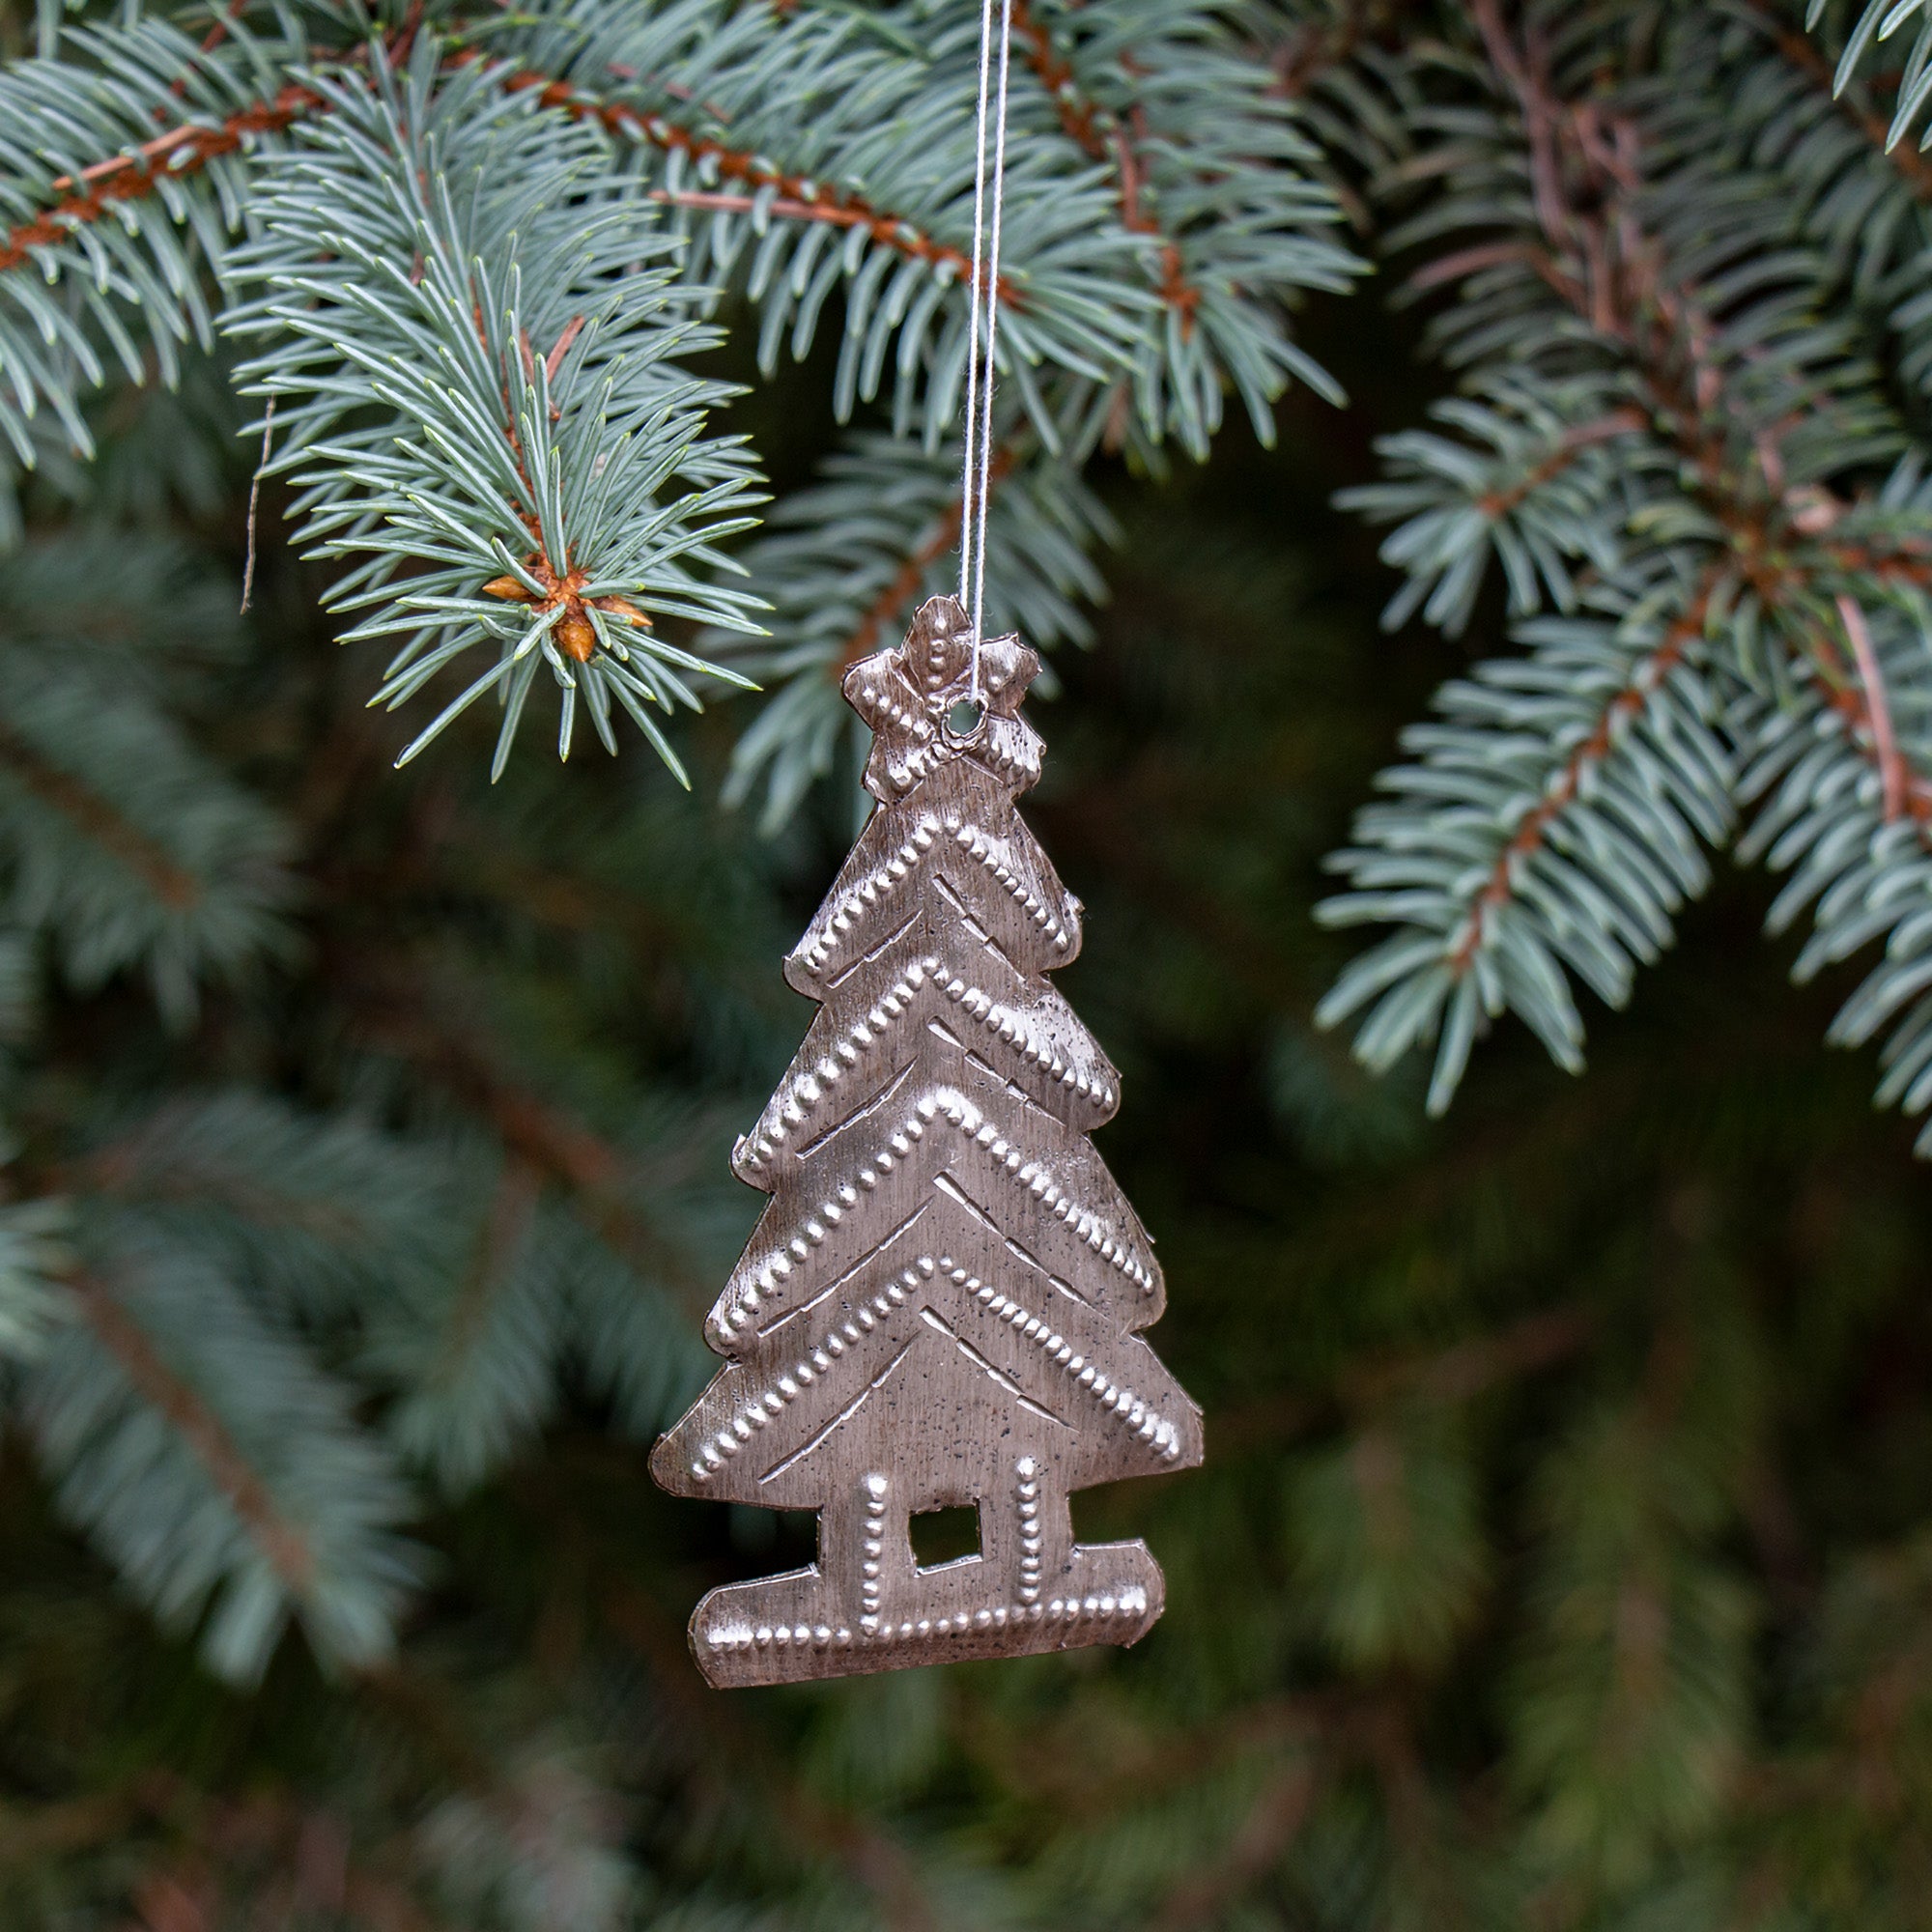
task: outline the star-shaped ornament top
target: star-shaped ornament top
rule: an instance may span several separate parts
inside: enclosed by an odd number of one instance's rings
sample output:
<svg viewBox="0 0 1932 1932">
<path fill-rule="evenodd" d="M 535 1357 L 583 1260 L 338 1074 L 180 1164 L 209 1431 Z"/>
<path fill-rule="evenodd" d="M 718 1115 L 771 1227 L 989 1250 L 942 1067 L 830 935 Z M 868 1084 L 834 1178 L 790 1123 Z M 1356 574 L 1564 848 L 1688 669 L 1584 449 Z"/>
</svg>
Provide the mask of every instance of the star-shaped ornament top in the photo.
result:
<svg viewBox="0 0 1932 1932">
<path fill-rule="evenodd" d="M 981 645 L 975 692 L 972 622 L 957 597 L 937 595 L 920 607 L 904 642 L 858 661 L 842 680 L 843 696 L 875 735 L 865 778 L 866 787 L 883 803 L 906 796 L 946 761 L 969 758 L 1018 795 L 1037 781 L 1044 743 L 1018 712 L 1040 665 L 1037 654 L 1014 636 L 987 639 Z"/>
</svg>

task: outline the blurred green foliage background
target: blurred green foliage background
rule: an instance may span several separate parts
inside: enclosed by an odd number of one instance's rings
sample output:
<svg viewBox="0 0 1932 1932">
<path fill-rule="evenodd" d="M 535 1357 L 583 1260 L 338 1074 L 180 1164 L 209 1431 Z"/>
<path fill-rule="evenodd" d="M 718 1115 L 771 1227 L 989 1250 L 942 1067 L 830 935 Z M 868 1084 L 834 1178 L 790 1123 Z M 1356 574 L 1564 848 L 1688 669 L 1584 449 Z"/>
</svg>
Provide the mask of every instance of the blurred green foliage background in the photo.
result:
<svg viewBox="0 0 1932 1932">
<path fill-rule="evenodd" d="M 725 1165 L 808 1019 L 777 970 L 851 838 L 851 775 L 774 842 L 717 802 L 737 717 L 700 722 L 689 799 L 651 759 L 524 762 L 489 790 L 486 735 L 390 776 L 404 725 L 362 709 L 369 666 L 332 645 L 265 499 L 256 609 L 220 649 L 245 537 L 246 452 L 207 474 L 181 420 L 229 408 L 213 383 L 125 404 L 90 511 L 167 543 L 180 636 L 163 655 L 203 751 L 271 802 L 288 835 L 285 943 L 174 1031 L 122 980 L 15 1016 L 16 1188 L 71 1191 L 92 1237 L 194 1215 L 294 1274 L 362 1213 L 351 1249 L 398 1314 L 386 1347 L 448 1499 L 412 1527 L 427 1577 L 393 1659 L 325 1675 L 290 1634 L 256 1685 L 223 1685 L 185 1631 L 164 1635 L 63 1517 L 19 1439 L 0 1459 L 0 1924 L 24 1927 L 513 1928 L 513 1932 L 1007 1928 L 1900 1928 L 1932 1924 L 1932 1336 L 1923 1270 L 1932 1208 L 1905 1124 L 1871 1111 L 1866 1066 L 1815 1046 L 1845 982 L 1794 991 L 1759 935 L 1766 883 L 1728 874 L 1625 1015 L 1594 1018 L 1590 1073 L 1576 1081 L 1506 1030 L 1444 1124 L 1424 1122 L 1419 1067 L 1374 1084 L 1309 1019 L 1343 952 L 1309 918 L 1352 807 L 1461 647 L 1376 629 L 1389 577 L 1332 494 L 1371 474 L 1371 437 L 1414 419 L 1405 342 L 1362 304 L 1311 312 L 1307 339 L 1354 393 L 1346 412 L 1297 394 L 1271 455 L 1231 432 L 1207 469 L 1108 485 L 1123 532 L 1092 652 L 1061 655 L 1033 824 L 1089 911 L 1086 953 L 1058 982 L 1124 1073 L 1124 1108 L 1099 1144 L 1161 1247 L 1172 1308 L 1151 1339 L 1208 1411 L 1205 1469 L 1075 1499 L 1083 1533 L 1144 1534 L 1168 1571 L 1169 1612 L 1142 1646 L 725 1696 L 701 1687 L 681 1626 L 699 1591 L 808 1548 L 809 1524 L 660 1497 L 643 1471 L 650 1435 L 707 1376 L 697 1327 L 756 1206 Z M 6 646 L 110 648 L 128 561 L 50 519 L 0 591 Z M 780 484 L 801 480 L 831 434 L 810 366 L 744 409 Z M 428 1147 L 452 1163 L 428 1230 L 389 1201 Z M 545 1331 L 519 1283 L 546 1267 L 571 1274 L 571 1338 Z M 652 1323 L 640 1372 L 600 1376 L 599 1323 Z M 239 1179 L 280 1133 L 307 1182 L 256 1199 Z M 446 1236 L 471 1258 L 423 1312 L 414 1249 Z"/>
</svg>

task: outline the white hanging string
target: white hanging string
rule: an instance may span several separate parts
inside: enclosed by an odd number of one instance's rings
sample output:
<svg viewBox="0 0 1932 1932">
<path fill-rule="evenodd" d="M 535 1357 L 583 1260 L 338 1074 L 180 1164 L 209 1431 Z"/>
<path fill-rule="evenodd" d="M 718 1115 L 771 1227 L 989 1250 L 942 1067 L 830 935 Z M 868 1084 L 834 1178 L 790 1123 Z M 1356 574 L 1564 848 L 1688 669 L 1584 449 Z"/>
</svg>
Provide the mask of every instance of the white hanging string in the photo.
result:
<svg viewBox="0 0 1932 1932">
<path fill-rule="evenodd" d="M 991 483 L 994 375 L 1009 66 L 1011 0 L 998 0 L 997 81 L 995 90 L 995 0 L 982 0 L 979 76 L 973 257 L 961 506 L 961 602 L 970 611 L 972 626 L 971 694 L 976 704 L 983 704 L 980 668 L 988 497 Z M 988 180 L 987 138 L 989 101 L 994 101 L 992 169 Z"/>
<path fill-rule="evenodd" d="M 964 417 L 965 429 L 961 498 L 959 603 L 970 612 L 974 537 L 972 511 L 975 479 L 978 411 L 977 390 L 980 369 L 980 340 L 986 167 L 986 136 L 992 71 L 990 49 L 994 0 L 983 0 L 980 51 L 972 263 L 969 289 L 969 333 Z"/>
</svg>

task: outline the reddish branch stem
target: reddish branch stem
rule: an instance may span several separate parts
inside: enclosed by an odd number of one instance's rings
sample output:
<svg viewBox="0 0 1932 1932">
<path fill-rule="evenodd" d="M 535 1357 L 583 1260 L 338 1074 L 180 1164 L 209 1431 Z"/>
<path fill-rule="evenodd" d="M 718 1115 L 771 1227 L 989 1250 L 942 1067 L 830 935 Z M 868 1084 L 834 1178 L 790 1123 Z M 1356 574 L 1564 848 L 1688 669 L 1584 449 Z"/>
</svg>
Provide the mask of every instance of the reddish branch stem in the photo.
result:
<svg viewBox="0 0 1932 1932">
<path fill-rule="evenodd" d="M 1151 1920 L 1153 1932 L 1191 1932 L 1218 1921 L 1231 1906 L 1280 1862 L 1299 1835 L 1321 1783 L 1317 1762 L 1298 1753 L 1264 1784 L 1251 1802 L 1240 1825 L 1215 1860 L 1196 1869 L 1174 1887 Z"/>
<path fill-rule="evenodd" d="M 1135 142 L 1146 137 L 1139 111 L 1114 120 L 1111 145 L 1102 128 L 1103 110 L 1079 91 L 1071 63 L 1059 51 L 1045 26 L 1035 16 L 1027 0 L 1011 0 L 1011 32 L 1025 49 L 1027 61 L 1053 101 L 1065 132 L 1090 158 L 1113 163 L 1122 225 L 1132 232 L 1161 236 L 1159 225 L 1140 206 L 1140 171 Z M 1202 294 L 1185 277 L 1180 249 L 1173 238 L 1163 238 L 1159 290 L 1162 299 L 1179 313 L 1183 333 L 1191 332 Z"/>
<path fill-rule="evenodd" d="M 537 91 L 540 104 L 558 109 L 574 120 L 593 120 L 613 134 L 641 140 L 668 153 L 682 153 L 697 163 L 711 162 L 720 176 L 752 191 L 772 187 L 778 191 L 771 210 L 789 218 L 867 230 L 875 241 L 914 259 L 951 268 L 964 283 L 973 281 L 971 256 L 927 235 L 909 222 L 855 194 L 841 194 L 802 175 L 784 173 L 758 156 L 678 128 L 658 114 L 616 101 L 603 101 L 579 93 L 568 82 L 522 71 L 504 78 L 505 92 Z M 1000 300 L 1015 307 L 1024 306 L 1004 277 L 999 284 Z"/>
<path fill-rule="evenodd" d="M 1627 408 L 1565 432 L 1555 448 L 1510 487 L 1480 496 L 1476 506 L 1486 518 L 1495 521 L 1518 507 L 1529 495 L 1565 471 L 1584 449 L 1646 428 L 1645 418 L 1636 409 Z"/>
<path fill-rule="evenodd" d="M 964 282 L 972 281 L 971 256 L 923 233 L 913 224 L 857 195 L 842 195 L 802 176 L 785 174 L 753 155 L 680 128 L 657 114 L 582 95 L 563 80 L 526 71 L 504 76 L 506 92 L 537 91 L 540 102 L 578 120 L 594 120 L 613 133 L 713 164 L 722 177 L 751 188 L 778 188 L 772 211 L 782 218 L 864 228 L 880 243 L 917 260 L 951 269 Z M 13 229 L 0 245 L 0 271 L 24 266 L 36 247 L 56 246 L 76 227 L 97 220 L 115 203 L 152 194 L 160 177 L 190 175 L 258 133 L 281 130 L 309 114 L 327 111 L 329 102 L 312 89 L 293 83 L 269 99 L 241 110 L 214 125 L 180 127 L 125 155 L 113 156 L 52 185 L 64 194 L 44 213 Z M 1003 276 L 999 298 L 1012 307 L 1024 307 L 1023 299 Z M 453 67 L 483 57 L 461 48 L 449 58 Z"/>
<path fill-rule="evenodd" d="M 1010 18 L 1012 36 L 1024 46 L 1026 60 L 1054 104 L 1065 131 L 1091 159 L 1108 159 L 1107 141 L 1099 127 L 1100 111 L 1096 104 L 1080 94 L 1071 63 L 1058 50 L 1045 27 L 1038 21 L 1027 0 L 1012 0 Z"/>
<path fill-rule="evenodd" d="M 612 1248 L 637 1262 L 640 1269 L 683 1291 L 691 1290 L 685 1259 L 651 1227 L 631 1198 L 637 1164 L 572 1112 L 521 1086 L 505 1072 L 495 1044 L 449 1018 L 443 1002 L 426 996 L 410 972 L 385 964 L 355 986 L 359 1027 L 371 1042 L 410 1060 L 493 1128 L 509 1156 L 577 1198 L 590 1223 Z"/>
<path fill-rule="evenodd" d="M 1932 205 L 1932 160 L 1910 138 L 1889 147 L 1890 127 L 1886 116 L 1861 103 L 1850 94 L 1836 92 L 1833 68 L 1807 34 L 1779 19 L 1756 0 L 1746 0 L 1747 10 L 1776 48 L 1799 71 L 1833 98 L 1835 108 L 1889 161 L 1917 200 Z"/>
<path fill-rule="evenodd" d="M 1328 25 L 1310 21 L 1296 28 L 1275 50 L 1271 62 L 1277 76 L 1274 91 L 1285 98 L 1296 99 L 1306 95 L 1320 76 L 1350 59 L 1368 35 L 1367 6 L 1351 7 L 1341 19 Z"/>
<path fill-rule="evenodd" d="M 1642 659 L 1630 679 L 1605 704 L 1591 734 L 1571 753 L 1557 778 L 1518 826 L 1472 902 L 1463 929 L 1449 954 L 1450 970 L 1459 976 L 1467 971 L 1482 943 L 1487 913 L 1512 896 L 1516 867 L 1542 846 L 1552 824 L 1576 799 L 1588 770 L 1609 753 L 1621 726 L 1642 710 L 1652 691 L 1682 662 L 1693 640 L 1701 634 L 1720 572 L 1714 567 L 1656 650 Z"/>
<path fill-rule="evenodd" d="M 1896 820 L 1906 810 L 1907 772 L 1893 732 L 1882 671 L 1864 613 L 1854 598 L 1842 593 L 1834 600 L 1850 643 L 1863 694 L 1863 702 L 1873 753 L 1881 777 L 1884 816 L 1889 823 Z"/>
<path fill-rule="evenodd" d="M 305 86 L 291 83 L 268 100 L 255 103 L 211 126 L 182 126 L 128 154 L 92 165 L 77 178 L 62 177 L 53 186 L 68 190 L 42 215 L 13 228 L 0 245 L 0 272 L 28 264 L 33 249 L 59 245 L 75 228 L 99 219 L 114 204 L 152 194 L 162 176 L 177 179 L 199 171 L 219 156 L 236 151 L 251 135 L 284 129 L 296 121 L 327 106 L 324 98 Z"/>
</svg>

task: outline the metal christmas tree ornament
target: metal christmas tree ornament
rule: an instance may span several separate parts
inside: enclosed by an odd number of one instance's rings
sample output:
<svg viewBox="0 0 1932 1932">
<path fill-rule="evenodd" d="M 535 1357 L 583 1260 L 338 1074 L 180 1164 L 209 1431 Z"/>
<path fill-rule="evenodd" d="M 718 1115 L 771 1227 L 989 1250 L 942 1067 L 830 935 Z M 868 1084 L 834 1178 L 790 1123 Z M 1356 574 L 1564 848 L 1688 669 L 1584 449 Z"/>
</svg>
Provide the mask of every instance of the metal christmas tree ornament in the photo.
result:
<svg viewBox="0 0 1932 1932">
<path fill-rule="evenodd" d="M 977 642 L 962 604 L 940 596 L 923 606 L 903 645 L 862 660 L 844 678 L 844 696 L 875 733 L 865 782 L 879 804 L 812 923 L 784 965 L 788 982 L 822 1005 L 782 1083 L 732 1157 L 736 1173 L 772 1198 L 706 1325 L 707 1340 L 729 1363 L 653 1452 L 652 1474 L 670 1492 L 819 1514 L 818 1562 L 795 1572 L 714 1590 L 696 1605 L 690 1636 L 701 1671 L 716 1686 L 757 1685 L 1138 1639 L 1162 1612 L 1162 1573 L 1141 1541 L 1083 1547 L 1071 1536 L 1070 1491 L 1201 1461 L 1201 1414 L 1138 1333 L 1162 1313 L 1164 1283 L 1148 1236 L 1088 1138 L 1118 1107 L 1118 1073 L 1046 976 L 1078 953 L 1081 911 L 1018 812 L 1016 798 L 1038 778 L 1042 742 L 1019 710 L 1039 660 L 1014 637 Z M 908 1520 L 916 1512 L 977 1504 L 980 1551 L 931 1568 L 914 1560 Z"/>
</svg>

